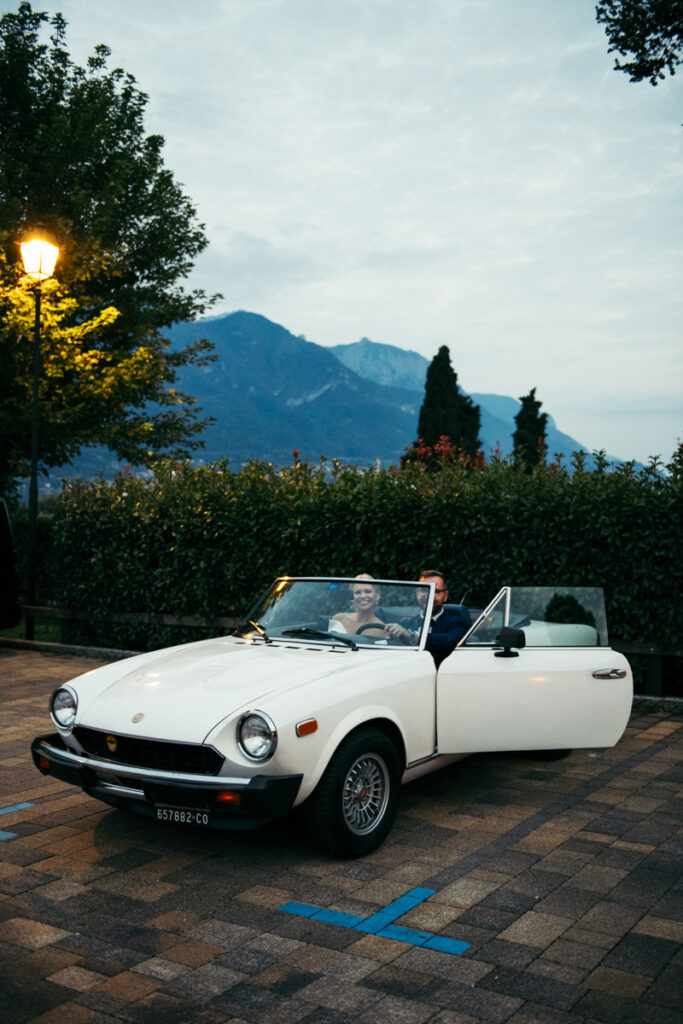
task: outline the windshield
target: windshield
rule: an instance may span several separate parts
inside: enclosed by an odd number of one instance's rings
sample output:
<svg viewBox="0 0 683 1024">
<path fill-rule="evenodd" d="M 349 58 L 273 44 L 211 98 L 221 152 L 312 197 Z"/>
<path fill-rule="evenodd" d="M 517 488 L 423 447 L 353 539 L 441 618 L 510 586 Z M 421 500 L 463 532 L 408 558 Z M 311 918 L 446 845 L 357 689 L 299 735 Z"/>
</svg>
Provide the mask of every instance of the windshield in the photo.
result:
<svg viewBox="0 0 683 1024">
<path fill-rule="evenodd" d="M 409 583 L 361 578 L 281 578 L 276 581 L 262 599 L 254 606 L 236 632 L 269 642 L 275 640 L 310 640 L 355 648 L 361 647 L 418 649 L 421 645 L 426 613 L 431 612 L 434 583 Z"/>
</svg>

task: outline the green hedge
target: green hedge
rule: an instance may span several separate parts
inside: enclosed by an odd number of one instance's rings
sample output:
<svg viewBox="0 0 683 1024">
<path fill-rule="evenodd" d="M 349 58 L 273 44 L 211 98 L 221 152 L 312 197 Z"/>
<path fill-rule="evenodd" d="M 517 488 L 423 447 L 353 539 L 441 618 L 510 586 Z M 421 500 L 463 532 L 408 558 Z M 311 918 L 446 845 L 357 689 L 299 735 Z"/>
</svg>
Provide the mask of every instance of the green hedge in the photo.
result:
<svg viewBox="0 0 683 1024">
<path fill-rule="evenodd" d="M 378 577 L 414 578 L 423 565 L 442 567 L 450 579 L 452 600 L 466 592 L 469 605 L 482 607 L 503 584 L 601 586 L 605 589 L 611 635 L 638 642 L 680 645 L 683 640 L 681 604 L 681 524 L 683 461 L 680 448 L 665 474 L 655 465 L 637 472 L 631 464 L 612 471 L 600 456 L 596 470 L 586 472 L 582 454 L 574 455 L 572 473 L 557 464 L 526 471 L 500 459 L 474 470 L 458 463 L 435 468 L 412 463 L 400 469 L 370 471 L 323 461 L 317 466 L 299 462 L 281 469 L 253 461 L 236 473 L 223 464 L 208 468 L 161 465 L 152 481 L 122 473 L 112 482 L 69 482 L 59 496 L 40 507 L 40 601 L 88 611 L 94 620 L 78 628 L 79 641 L 139 649 L 197 637 L 197 631 L 96 623 L 97 615 L 126 611 L 203 615 L 242 615 L 277 574 L 354 575 L 362 570 Z"/>
</svg>

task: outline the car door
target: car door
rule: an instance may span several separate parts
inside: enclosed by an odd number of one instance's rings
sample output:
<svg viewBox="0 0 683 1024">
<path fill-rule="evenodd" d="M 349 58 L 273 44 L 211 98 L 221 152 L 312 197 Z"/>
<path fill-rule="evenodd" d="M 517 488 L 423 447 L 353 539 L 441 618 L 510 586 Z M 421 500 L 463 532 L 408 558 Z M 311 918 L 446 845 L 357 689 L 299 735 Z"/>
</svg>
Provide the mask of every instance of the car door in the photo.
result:
<svg viewBox="0 0 683 1024">
<path fill-rule="evenodd" d="M 584 617 L 571 606 L 564 619 L 580 619 L 576 622 L 547 621 L 543 613 L 557 603 L 557 591 L 551 588 L 503 588 L 458 648 L 441 664 L 437 679 L 437 738 L 439 754 L 502 750 L 545 749 L 612 746 L 619 740 L 627 723 L 632 703 L 632 673 L 625 658 L 607 646 L 604 610 L 600 612 L 601 593 L 595 588 L 574 588 L 570 597 L 580 592 Z M 503 651 L 494 641 L 502 625 L 514 625 L 519 622 L 527 640 L 524 649 Z M 536 619 L 524 610 L 531 606 Z M 559 594 L 565 600 L 568 587 Z"/>
</svg>

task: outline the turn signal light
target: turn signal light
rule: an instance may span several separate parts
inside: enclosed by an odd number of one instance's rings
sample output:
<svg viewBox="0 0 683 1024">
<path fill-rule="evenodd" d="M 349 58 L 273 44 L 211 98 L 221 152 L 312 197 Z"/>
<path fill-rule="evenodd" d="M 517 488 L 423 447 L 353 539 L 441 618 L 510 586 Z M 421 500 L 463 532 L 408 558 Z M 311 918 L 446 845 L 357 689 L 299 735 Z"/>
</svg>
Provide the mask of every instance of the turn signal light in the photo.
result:
<svg viewBox="0 0 683 1024">
<path fill-rule="evenodd" d="M 296 732 L 297 736 L 302 737 L 314 733 L 318 728 L 318 724 L 316 718 L 311 718 L 311 719 L 301 722 L 296 725 Z"/>
<path fill-rule="evenodd" d="M 216 794 L 216 801 L 220 803 L 227 804 L 238 807 L 241 806 L 242 800 L 242 795 L 240 792 L 230 791 L 221 791 Z"/>
</svg>

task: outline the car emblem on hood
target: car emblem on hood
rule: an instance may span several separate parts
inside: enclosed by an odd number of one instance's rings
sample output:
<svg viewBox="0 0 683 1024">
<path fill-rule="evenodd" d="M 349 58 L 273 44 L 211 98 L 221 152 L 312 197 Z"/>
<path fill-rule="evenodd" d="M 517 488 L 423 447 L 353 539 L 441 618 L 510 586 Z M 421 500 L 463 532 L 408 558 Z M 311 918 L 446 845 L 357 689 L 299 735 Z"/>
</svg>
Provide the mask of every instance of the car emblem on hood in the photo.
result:
<svg viewBox="0 0 683 1024">
<path fill-rule="evenodd" d="M 131 721 L 136 724 L 140 722 L 144 717 L 144 713 L 137 713 L 132 717 Z"/>
<path fill-rule="evenodd" d="M 112 752 L 116 751 L 117 747 L 117 738 L 111 735 L 106 736 L 106 744 L 109 751 Z"/>
</svg>

